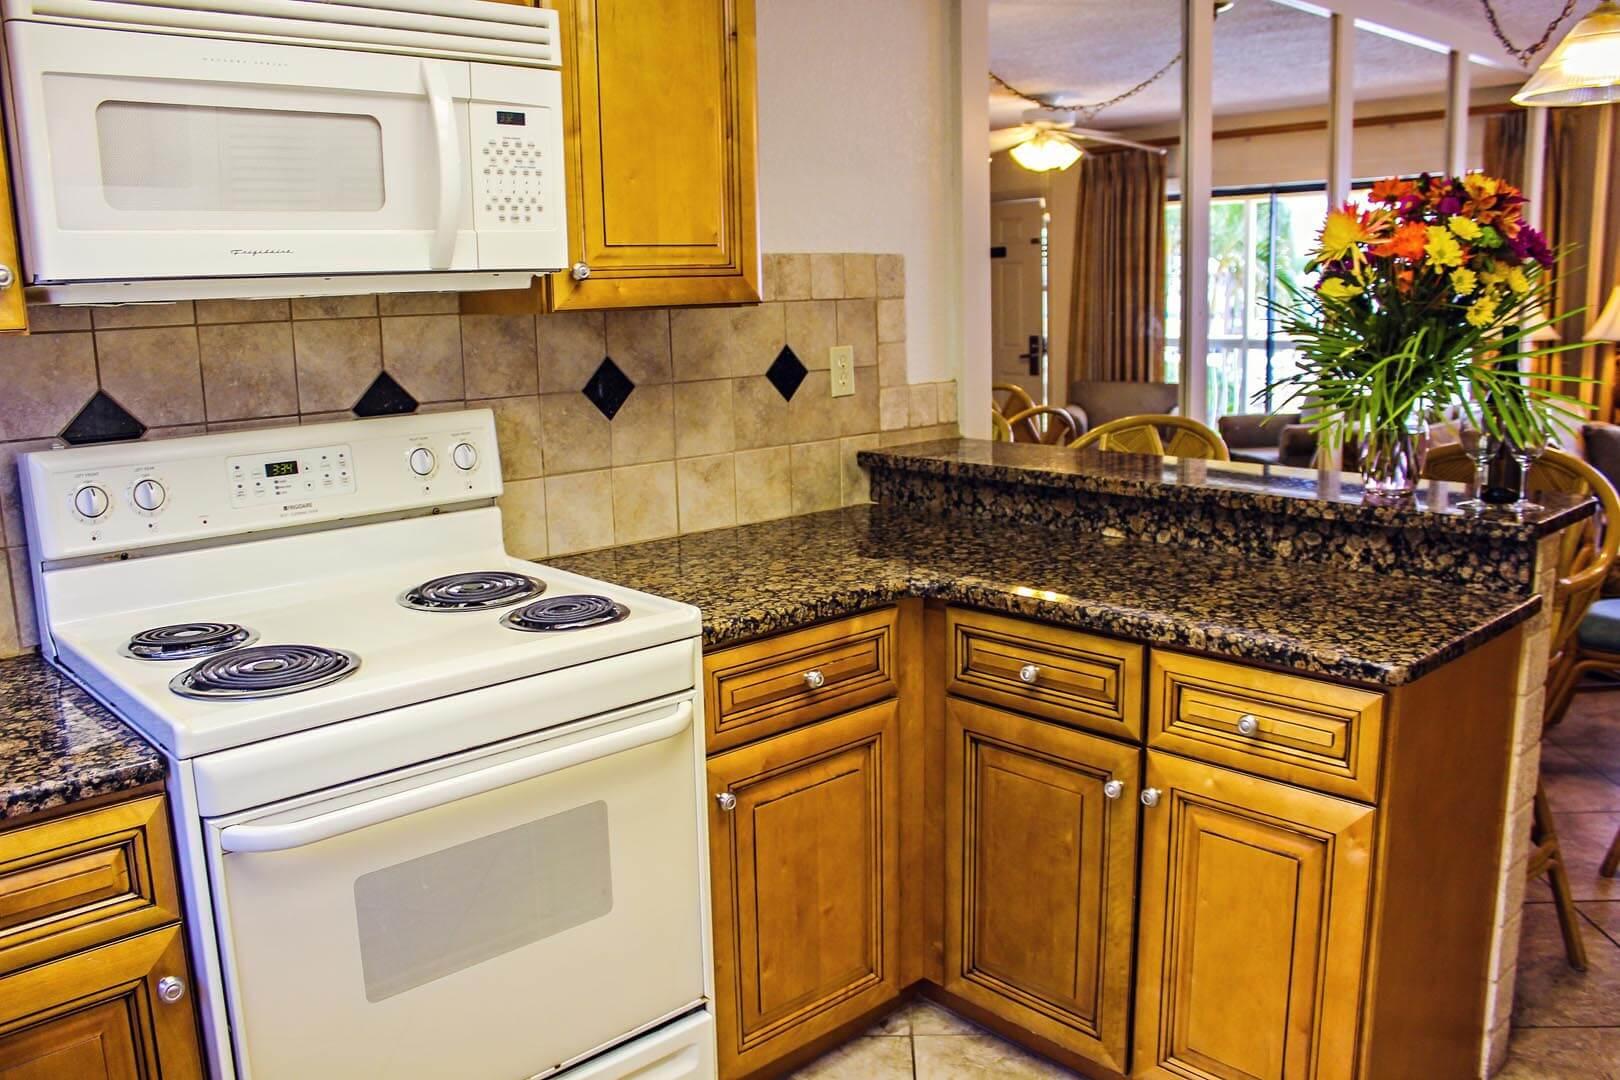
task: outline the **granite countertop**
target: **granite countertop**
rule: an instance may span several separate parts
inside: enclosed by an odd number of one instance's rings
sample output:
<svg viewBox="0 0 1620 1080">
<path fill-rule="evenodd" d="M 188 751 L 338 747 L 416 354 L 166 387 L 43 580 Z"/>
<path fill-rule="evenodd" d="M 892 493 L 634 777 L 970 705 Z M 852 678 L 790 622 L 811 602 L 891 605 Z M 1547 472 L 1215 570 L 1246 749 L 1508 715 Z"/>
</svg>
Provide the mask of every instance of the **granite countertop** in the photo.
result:
<svg viewBox="0 0 1620 1080">
<path fill-rule="evenodd" d="M 842 615 L 911 595 L 948 600 L 1158 644 L 1176 646 L 1363 683 L 1397 685 L 1410 682 L 1532 616 L 1540 598 L 1472 590 L 1433 581 L 1387 577 L 1315 564 L 1249 561 L 1217 553 L 976 519 L 923 517 L 867 506 L 609 549 L 551 560 L 558 566 L 695 605 L 702 609 L 705 646 L 718 646 Z"/>
<path fill-rule="evenodd" d="M 863 466 L 953 479 L 986 481 L 1041 489 L 1147 497 L 1157 500 L 1253 510 L 1318 520 L 1430 529 L 1476 537 L 1530 542 L 1557 531 L 1594 513 L 1596 502 L 1584 496 L 1544 493 L 1536 497 L 1545 508 L 1520 517 L 1504 512 L 1473 513 L 1455 506 L 1471 494 L 1465 485 L 1425 480 L 1410 506 L 1383 506 L 1364 502 L 1358 475 L 1272 465 L 1101 452 L 1035 444 L 956 439 L 859 452 Z"/>
<path fill-rule="evenodd" d="M 162 780 L 166 774 L 163 757 L 85 692 L 35 654 L 0 661 L 0 820 L 10 819 L 61 805 Z"/>
</svg>

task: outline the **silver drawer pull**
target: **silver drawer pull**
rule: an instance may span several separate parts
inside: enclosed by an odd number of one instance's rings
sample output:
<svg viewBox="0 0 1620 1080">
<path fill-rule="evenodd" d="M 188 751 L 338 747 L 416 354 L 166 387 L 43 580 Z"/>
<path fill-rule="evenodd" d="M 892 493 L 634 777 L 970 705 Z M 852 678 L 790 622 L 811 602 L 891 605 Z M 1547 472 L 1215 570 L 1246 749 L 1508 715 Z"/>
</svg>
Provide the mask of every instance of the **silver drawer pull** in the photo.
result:
<svg viewBox="0 0 1620 1080">
<path fill-rule="evenodd" d="M 1241 734 L 1248 736 L 1256 734 L 1258 730 L 1258 721 L 1256 717 L 1252 715 L 1246 714 L 1241 717 L 1236 725 L 1237 731 Z"/>
<path fill-rule="evenodd" d="M 1023 683 L 1032 685 L 1037 682 L 1040 675 L 1040 669 L 1037 665 L 1031 664 L 1025 664 L 1019 669 L 1018 676 Z"/>
<path fill-rule="evenodd" d="M 184 997 L 186 990 L 185 982 L 180 978 L 172 975 L 161 978 L 157 984 L 157 995 L 164 1003 L 173 1004 L 179 1001 Z"/>
<path fill-rule="evenodd" d="M 808 689 L 815 690 L 822 688 L 826 682 L 824 674 L 818 669 L 813 669 L 804 673 L 803 678 Z"/>
<path fill-rule="evenodd" d="M 1122 781 L 1115 779 L 1105 783 L 1103 790 L 1105 797 L 1111 800 L 1116 800 L 1120 798 L 1124 791 L 1124 785 Z"/>
<path fill-rule="evenodd" d="M 1140 795 L 1140 801 L 1143 806 L 1148 807 L 1153 807 L 1157 805 L 1160 799 L 1161 791 L 1156 788 L 1149 787 L 1144 789 Z"/>
<path fill-rule="evenodd" d="M 733 811 L 737 804 L 737 799 L 733 793 L 728 791 L 716 794 L 716 800 L 719 807 L 722 811 L 729 812 Z"/>
</svg>

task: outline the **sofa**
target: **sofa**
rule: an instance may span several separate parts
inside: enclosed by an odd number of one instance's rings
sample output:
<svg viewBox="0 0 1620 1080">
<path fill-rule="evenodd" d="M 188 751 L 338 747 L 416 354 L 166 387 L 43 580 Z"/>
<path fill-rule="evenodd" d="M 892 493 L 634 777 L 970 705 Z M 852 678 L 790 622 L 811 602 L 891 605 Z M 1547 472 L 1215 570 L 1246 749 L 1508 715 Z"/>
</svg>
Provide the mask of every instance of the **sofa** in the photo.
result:
<svg viewBox="0 0 1620 1080">
<path fill-rule="evenodd" d="M 1178 409 L 1179 387 L 1173 384 L 1084 379 L 1072 381 L 1069 386 L 1068 403 L 1064 408 L 1075 419 L 1079 434 L 1084 434 L 1093 427 L 1128 416 L 1147 414 L 1174 414 Z"/>
<path fill-rule="evenodd" d="M 1252 413 L 1219 417 L 1217 427 L 1234 461 L 1302 467 L 1311 467 L 1315 461 L 1318 439 L 1310 425 L 1303 423 L 1301 413 L 1282 413 L 1278 414 Z"/>
</svg>

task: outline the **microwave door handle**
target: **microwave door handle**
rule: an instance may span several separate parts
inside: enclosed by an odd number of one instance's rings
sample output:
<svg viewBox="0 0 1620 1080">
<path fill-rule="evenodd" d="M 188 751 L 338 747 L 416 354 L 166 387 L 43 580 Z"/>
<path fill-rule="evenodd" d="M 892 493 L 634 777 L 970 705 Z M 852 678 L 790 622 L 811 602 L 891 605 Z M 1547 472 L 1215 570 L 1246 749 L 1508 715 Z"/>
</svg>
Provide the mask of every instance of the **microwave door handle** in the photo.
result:
<svg viewBox="0 0 1620 1080">
<path fill-rule="evenodd" d="M 226 853 L 259 853 L 287 850 L 305 846 L 423 810 L 430 809 L 674 737 L 687 729 L 693 718 L 693 704 L 683 700 L 667 716 L 535 754 L 460 774 L 453 777 L 296 821 L 268 825 L 238 824 L 225 827 L 220 833 L 220 846 Z"/>
<path fill-rule="evenodd" d="M 430 269 L 447 271 L 452 265 L 458 229 L 463 178 L 468 171 L 458 147 L 458 132 L 452 96 L 440 61 L 423 60 L 422 73 L 435 138 L 438 175 L 438 201 L 437 214 L 430 252 Z"/>
</svg>

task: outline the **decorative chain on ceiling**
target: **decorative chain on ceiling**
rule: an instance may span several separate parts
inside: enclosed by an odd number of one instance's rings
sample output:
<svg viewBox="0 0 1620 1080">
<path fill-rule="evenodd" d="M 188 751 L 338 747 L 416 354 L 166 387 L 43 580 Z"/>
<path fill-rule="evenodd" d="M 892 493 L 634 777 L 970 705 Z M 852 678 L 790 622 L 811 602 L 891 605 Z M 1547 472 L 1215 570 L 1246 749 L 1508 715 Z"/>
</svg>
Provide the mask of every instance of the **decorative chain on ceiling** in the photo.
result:
<svg viewBox="0 0 1620 1080">
<path fill-rule="evenodd" d="M 1144 91 L 1156 83 L 1181 62 L 1184 53 L 1178 53 L 1162 67 L 1145 79 L 1128 89 L 1104 101 L 1093 104 L 1064 104 L 1020 90 L 993 72 L 989 72 L 991 80 L 1011 94 L 1034 105 L 1047 109 L 1075 112 L 1087 124 L 1101 112 Z"/>
<path fill-rule="evenodd" d="M 1561 25 L 1569 18 L 1577 4 L 1577 0 L 1567 0 L 1560 14 L 1549 23 L 1540 39 L 1526 49 L 1515 45 L 1506 35 L 1501 26 L 1496 12 L 1490 0 L 1480 0 L 1487 20 L 1494 35 L 1507 51 L 1527 66 L 1536 55 L 1546 48 Z"/>
</svg>

